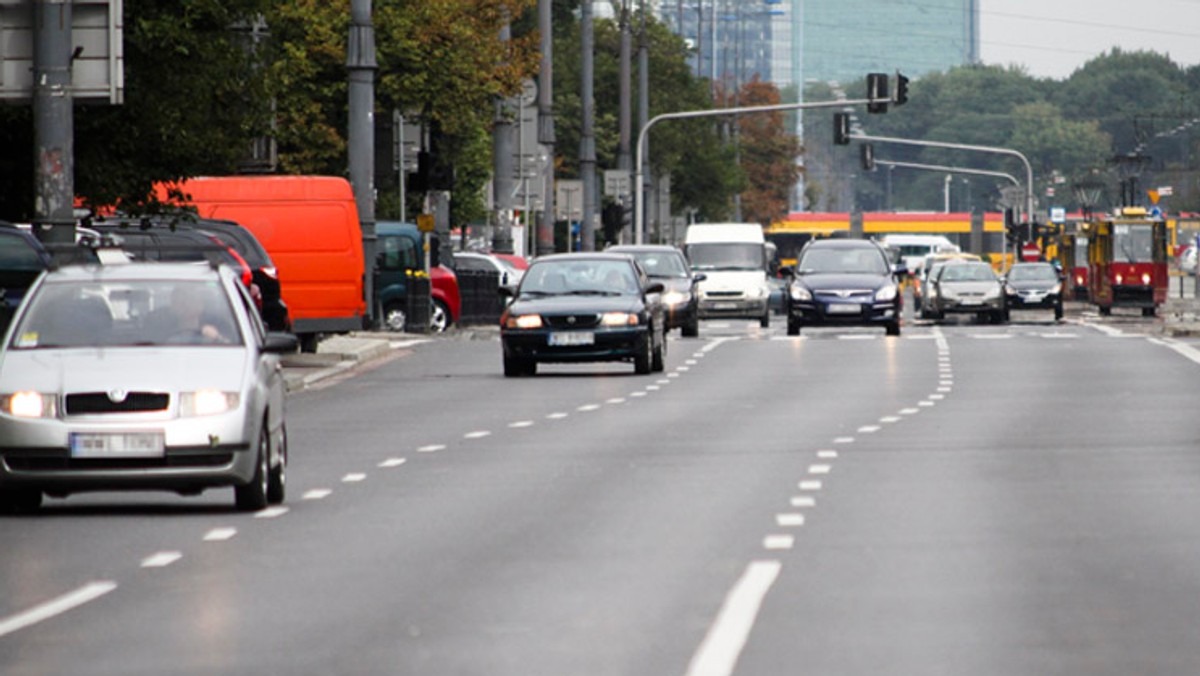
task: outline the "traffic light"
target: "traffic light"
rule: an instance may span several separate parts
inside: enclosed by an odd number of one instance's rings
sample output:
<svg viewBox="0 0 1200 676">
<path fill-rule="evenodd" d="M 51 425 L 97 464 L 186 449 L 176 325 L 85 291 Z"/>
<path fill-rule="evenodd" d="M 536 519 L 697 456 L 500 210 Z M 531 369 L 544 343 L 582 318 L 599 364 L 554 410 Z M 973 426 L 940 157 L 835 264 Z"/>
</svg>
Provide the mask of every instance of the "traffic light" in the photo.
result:
<svg viewBox="0 0 1200 676">
<path fill-rule="evenodd" d="M 833 122 L 833 140 L 835 145 L 848 145 L 850 141 L 850 114 L 845 112 L 834 113 Z"/>
<path fill-rule="evenodd" d="M 897 72 L 896 75 L 896 85 L 892 103 L 896 106 L 904 105 L 908 100 L 908 92 L 909 78 Z"/>
<path fill-rule="evenodd" d="M 888 75 L 885 73 L 871 73 L 867 75 L 867 94 L 871 102 L 867 104 L 867 113 L 887 113 L 889 95 L 888 88 Z"/>
<path fill-rule="evenodd" d="M 623 226 L 623 208 L 618 202 L 608 202 L 602 207 L 601 214 L 601 220 L 604 238 L 608 243 L 614 243 L 618 241 L 619 234 Z"/>
<path fill-rule="evenodd" d="M 864 171 L 870 172 L 875 170 L 875 161 L 872 144 L 867 143 L 861 145 L 861 166 Z"/>
</svg>

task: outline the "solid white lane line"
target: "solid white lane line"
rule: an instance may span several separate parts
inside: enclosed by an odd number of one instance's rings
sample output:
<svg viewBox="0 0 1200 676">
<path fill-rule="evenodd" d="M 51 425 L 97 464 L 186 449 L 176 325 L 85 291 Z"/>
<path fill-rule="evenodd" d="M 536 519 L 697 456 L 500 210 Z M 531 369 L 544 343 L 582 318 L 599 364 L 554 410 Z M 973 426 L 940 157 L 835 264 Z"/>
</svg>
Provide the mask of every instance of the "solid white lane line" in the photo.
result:
<svg viewBox="0 0 1200 676">
<path fill-rule="evenodd" d="M 1103 333 L 1110 337 L 1117 338 L 1123 338 L 1128 337 L 1124 332 L 1119 329 L 1102 324 L 1095 324 L 1087 323 L 1085 325 Z"/>
<path fill-rule="evenodd" d="M 816 464 L 808 466 L 808 473 L 814 475 L 825 474 L 829 474 L 831 470 L 831 466 L 827 464 Z"/>
<path fill-rule="evenodd" d="M 341 481 L 344 483 L 356 483 L 364 481 L 368 476 L 364 473 L 348 473 L 342 477 Z"/>
<path fill-rule="evenodd" d="M 0 620 L 0 638 L 7 635 L 61 614 L 92 601 L 116 589 L 117 583 L 109 581 L 95 581 L 87 584 L 75 590 L 29 609 Z"/>
<path fill-rule="evenodd" d="M 816 503 L 815 498 L 816 497 L 804 495 L 805 496 L 796 496 L 791 498 L 790 503 L 792 507 L 800 508 L 803 507 L 814 507 Z"/>
<path fill-rule="evenodd" d="M 328 489 L 311 489 L 302 495 L 302 500 L 318 500 L 323 499 L 332 494 L 332 490 Z"/>
<path fill-rule="evenodd" d="M 822 482 L 819 480 L 806 480 L 798 482 L 798 488 L 803 491 L 819 491 L 822 487 Z"/>
<path fill-rule="evenodd" d="M 168 566 L 176 562 L 182 558 L 182 553 L 177 551 L 163 551 L 154 554 L 142 560 L 140 564 L 141 568 L 159 568 Z"/>
<path fill-rule="evenodd" d="M 237 528 L 227 527 L 225 528 L 214 528 L 207 532 L 203 538 L 203 540 L 209 542 L 226 541 L 232 539 L 237 533 Z"/>
<path fill-rule="evenodd" d="M 433 444 L 416 448 L 417 452 L 422 453 L 430 453 L 440 451 L 446 449 L 446 446 L 441 444 Z"/>
<path fill-rule="evenodd" d="M 971 338 L 979 340 L 1005 340 L 1014 337 L 1010 334 L 971 334 Z"/>
<path fill-rule="evenodd" d="M 781 550 L 790 549 L 794 546 L 795 538 L 791 535 L 784 535 L 777 534 L 766 536 L 763 541 L 763 547 L 768 550 Z"/>
<path fill-rule="evenodd" d="M 836 459 L 839 455 L 836 450 L 831 450 L 825 449 L 823 450 L 818 450 L 816 455 L 820 458 L 825 459 Z"/>
<path fill-rule="evenodd" d="M 781 513 L 776 515 L 776 524 L 780 527 L 794 527 L 803 526 L 805 522 L 805 518 L 803 514 L 795 513 Z"/>
<path fill-rule="evenodd" d="M 398 467 L 406 463 L 406 458 L 388 458 L 379 463 L 378 462 L 378 467 L 386 469 Z"/>
<path fill-rule="evenodd" d="M 433 341 L 430 339 L 414 339 L 412 340 L 407 340 L 389 341 L 389 346 L 394 349 L 407 348 Z"/>
<path fill-rule="evenodd" d="M 255 513 L 253 518 L 262 519 L 266 519 L 277 518 L 286 514 L 289 510 L 289 508 L 284 506 L 274 506 Z"/>
<path fill-rule="evenodd" d="M 519 421 L 514 421 L 507 426 L 514 429 L 527 428 L 533 426 L 534 422 L 530 420 L 523 420 Z"/>
<path fill-rule="evenodd" d="M 486 430 L 477 430 L 464 434 L 464 439 L 472 440 L 484 438 L 491 435 L 491 432 Z"/>
</svg>

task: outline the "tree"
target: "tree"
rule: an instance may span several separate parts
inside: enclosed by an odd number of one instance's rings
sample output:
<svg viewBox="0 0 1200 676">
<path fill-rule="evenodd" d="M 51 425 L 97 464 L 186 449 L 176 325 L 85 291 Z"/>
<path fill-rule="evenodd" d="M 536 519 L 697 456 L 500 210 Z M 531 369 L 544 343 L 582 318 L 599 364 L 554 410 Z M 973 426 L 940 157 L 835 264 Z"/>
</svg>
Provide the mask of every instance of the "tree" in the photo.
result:
<svg viewBox="0 0 1200 676">
<path fill-rule="evenodd" d="M 786 216 L 792 191 L 801 173 L 796 161 L 802 150 L 798 138 L 784 129 L 785 114 L 781 112 L 740 115 L 737 121 L 739 137 L 740 165 L 746 177 L 746 188 L 742 195 L 742 212 L 744 220 L 767 224 Z M 761 106 L 776 105 L 781 102 L 779 90 L 773 84 L 762 82 L 756 77 L 741 88 L 738 99 L 738 106 Z"/>
</svg>

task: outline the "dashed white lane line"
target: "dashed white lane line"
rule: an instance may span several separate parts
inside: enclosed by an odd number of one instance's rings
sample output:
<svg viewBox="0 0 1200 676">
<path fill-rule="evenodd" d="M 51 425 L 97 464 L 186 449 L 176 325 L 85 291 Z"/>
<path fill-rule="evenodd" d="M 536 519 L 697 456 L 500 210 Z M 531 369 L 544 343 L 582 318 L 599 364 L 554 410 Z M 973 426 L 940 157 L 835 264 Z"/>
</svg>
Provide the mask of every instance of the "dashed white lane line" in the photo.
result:
<svg viewBox="0 0 1200 676">
<path fill-rule="evenodd" d="M 798 482 L 798 486 L 799 490 L 806 491 L 818 491 L 822 489 L 822 481 L 818 480 L 806 480 Z"/>
<path fill-rule="evenodd" d="M 827 464 L 816 464 L 808 466 L 808 473 L 812 475 L 818 475 L 829 474 L 831 471 L 831 466 Z"/>
<path fill-rule="evenodd" d="M 780 573 L 781 563 L 777 561 L 752 561 L 725 598 L 717 617 L 690 661 L 685 676 L 728 676 L 732 674 L 755 622 L 763 600 Z"/>
<path fill-rule="evenodd" d="M 302 495 L 302 500 L 318 500 L 323 499 L 332 494 L 332 490 L 328 489 L 311 489 Z"/>
<path fill-rule="evenodd" d="M 579 406 L 576 410 L 580 412 L 588 412 L 595 411 L 601 408 L 599 404 L 587 404 L 585 405 Z"/>
<path fill-rule="evenodd" d="M 430 453 L 445 450 L 446 446 L 442 444 L 433 444 L 422 446 L 415 450 L 419 453 Z"/>
<path fill-rule="evenodd" d="M 939 385 L 948 387 L 953 385 L 953 378 L 944 378 L 939 381 Z"/>
<path fill-rule="evenodd" d="M 696 359 L 690 359 L 685 361 L 685 364 L 690 366 L 695 365 L 698 363 Z"/>
<path fill-rule="evenodd" d="M 782 535 L 777 534 L 766 536 L 763 541 L 763 547 L 768 550 L 782 550 L 791 549 L 794 545 L 795 537 L 791 535 Z"/>
<path fill-rule="evenodd" d="M 546 418 L 552 420 L 559 420 L 567 418 L 569 414 L 565 412 L 555 412 L 547 415 Z"/>
<path fill-rule="evenodd" d="M 847 436 L 845 437 L 838 437 L 833 440 L 833 444 L 849 444 L 854 442 L 856 438 Z"/>
<path fill-rule="evenodd" d="M 678 372 L 686 372 L 690 370 L 690 367 L 686 366 L 678 366 L 675 370 Z"/>
<path fill-rule="evenodd" d="M 680 374 L 676 372 L 672 372 L 672 373 L 667 374 L 667 378 L 678 378 Z"/>
<path fill-rule="evenodd" d="M 2 637 L 59 615 L 97 599 L 116 589 L 117 583 L 110 581 L 94 581 L 56 598 L 0 620 L 0 637 Z"/>
<path fill-rule="evenodd" d="M 823 449 L 817 451 L 817 457 L 823 459 L 836 459 L 839 455 L 836 450 Z"/>
<path fill-rule="evenodd" d="M 163 551 L 154 554 L 142 560 L 140 564 L 140 568 L 160 568 L 168 566 L 176 562 L 182 558 L 182 553 L 177 551 Z"/>
<path fill-rule="evenodd" d="M 924 400 L 917 403 L 919 407 L 931 407 L 935 406 L 935 402 L 928 400 Z"/>
<path fill-rule="evenodd" d="M 902 418 L 895 416 L 885 416 L 880 419 L 880 423 L 891 424 L 897 422 L 899 422 Z"/>
<path fill-rule="evenodd" d="M 660 385 L 649 385 L 645 387 L 646 392 L 647 391 L 658 391 L 662 388 L 661 387 Z"/>
<path fill-rule="evenodd" d="M 606 400 L 606 404 L 613 404 L 613 405 L 626 403 L 626 399 L 621 397 L 616 397 Z"/>
<path fill-rule="evenodd" d="M 931 400 L 936 401 L 945 400 L 945 393 L 938 393 L 936 394 L 932 394 L 927 397 Z M 941 392 L 941 390 L 938 391 Z"/>
<path fill-rule="evenodd" d="M 478 430 L 464 434 L 464 439 L 473 440 L 484 438 L 490 436 L 492 432 L 485 430 Z"/>
<path fill-rule="evenodd" d="M 776 525 L 780 527 L 797 527 L 805 525 L 805 515 L 798 513 L 781 513 L 776 515 Z"/>
<path fill-rule="evenodd" d="M 215 528 L 210 530 L 204 535 L 203 540 L 207 542 L 213 542 L 226 541 L 232 539 L 237 533 L 237 528 L 227 527 L 225 528 Z"/>
<path fill-rule="evenodd" d="M 917 408 L 906 408 L 899 411 L 900 415 L 913 415 L 918 413 L 921 411 Z"/>
<path fill-rule="evenodd" d="M 342 477 L 341 481 L 344 483 L 356 483 L 366 481 L 367 475 L 363 473 L 348 473 Z"/>
<path fill-rule="evenodd" d="M 940 393 L 948 393 L 952 391 L 952 387 L 948 386 L 937 387 L 937 392 Z"/>
<path fill-rule="evenodd" d="M 405 458 L 389 458 L 382 461 L 376 465 L 380 468 L 387 469 L 398 467 L 403 465 L 407 462 Z"/>
<path fill-rule="evenodd" d="M 668 385 L 672 382 L 666 378 L 662 379 L 656 380 L 656 384 L 661 385 Z"/>
<path fill-rule="evenodd" d="M 810 507 L 814 507 L 816 503 L 815 497 L 806 495 L 802 496 L 796 496 L 791 498 L 790 501 L 791 506 L 797 508 Z"/>
<path fill-rule="evenodd" d="M 634 392 L 630 393 L 629 397 L 643 397 L 647 396 L 647 392 L 645 391 L 637 391 L 639 392 Z"/>
<path fill-rule="evenodd" d="M 877 432 L 881 429 L 879 426 L 869 425 L 858 428 L 857 432 L 864 434 L 869 434 Z"/>
<path fill-rule="evenodd" d="M 283 506 L 277 506 L 265 509 L 255 513 L 253 518 L 262 519 L 268 519 L 280 517 L 288 513 L 289 509 Z"/>
<path fill-rule="evenodd" d="M 534 422 L 530 420 L 522 420 L 520 421 L 516 421 L 509 423 L 508 427 L 514 429 L 528 428 L 534 425 Z"/>
</svg>

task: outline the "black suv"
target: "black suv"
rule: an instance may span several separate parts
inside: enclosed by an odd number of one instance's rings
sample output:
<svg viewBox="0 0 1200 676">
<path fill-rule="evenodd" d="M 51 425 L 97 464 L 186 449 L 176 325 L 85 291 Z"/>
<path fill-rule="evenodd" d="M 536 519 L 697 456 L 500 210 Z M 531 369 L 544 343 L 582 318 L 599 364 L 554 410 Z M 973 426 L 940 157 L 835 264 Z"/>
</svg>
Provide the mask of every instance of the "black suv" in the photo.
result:
<svg viewBox="0 0 1200 676">
<path fill-rule="evenodd" d="M 215 245 L 227 250 L 227 262 L 235 267 L 242 269 L 249 279 L 244 281 L 260 305 L 260 315 L 270 331 L 291 332 L 291 322 L 287 306 L 281 295 L 281 287 L 276 268 L 266 251 L 252 233 L 236 222 L 216 219 L 203 219 L 190 214 L 180 216 L 136 217 L 114 217 L 90 220 L 86 226 L 106 235 L 115 235 L 123 240 L 122 247 L 140 258 L 152 260 L 192 260 L 204 258 L 203 251 Z"/>
<path fill-rule="evenodd" d="M 884 325 L 888 336 L 900 336 L 902 297 L 896 276 L 903 273 L 903 266 L 893 266 L 885 250 L 874 241 L 854 239 L 826 239 L 811 241 L 801 250 L 796 267 L 782 270 L 789 277 L 785 297 L 788 335 L 798 335 L 803 326 L 855 325 L 864 326 Z"/>
</svg>

